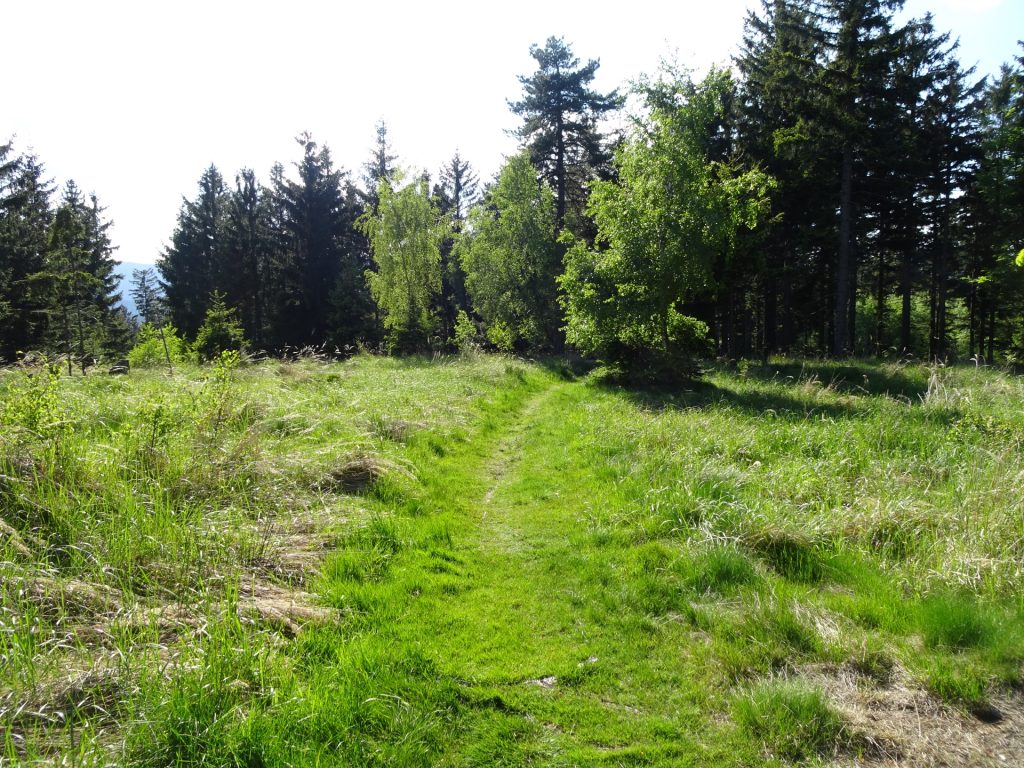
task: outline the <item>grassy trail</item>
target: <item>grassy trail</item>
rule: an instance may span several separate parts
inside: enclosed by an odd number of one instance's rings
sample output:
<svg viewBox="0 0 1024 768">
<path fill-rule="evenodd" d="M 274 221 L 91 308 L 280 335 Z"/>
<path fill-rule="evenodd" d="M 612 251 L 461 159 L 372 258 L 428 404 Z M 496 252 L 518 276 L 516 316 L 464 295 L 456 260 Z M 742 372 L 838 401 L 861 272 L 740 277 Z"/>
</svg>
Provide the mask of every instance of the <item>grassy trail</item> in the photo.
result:
<svg viewBox="0 0 1024 768">
<path fill-rule="evenodd" d="M 433 503 L 447 510 L 454 535 L 449 549 L 435 549 L 396 561 L 392 578 L 380 588 L 393 595 L 395 587 L 416 598 L 378 629 L 389 635 L 392 646 L 428 659 L 440 678 L 455 684 L 459 701 L 456 735 L 444 744 L 442 764 L 465 765 L 697 764 L 711 758 L 727 763 L 728 747 L 709 755 L 699 743 L 724 743 L 692 737 L 710 725 L 700 711 L 708 692 L 693 693 L 693 683 L 701 681 L 701 648 L 694 645 L 689 624 L 669 614 L 657 623 L 639 613 L 618 610 L 628 586 L 615 572 L 624 565 L 613 551 L 595 551 L 588 518 L 596 501 L 616 495 L 614 480 L 582 454 L 575 436 L 592 416 L 595 394 L 583 384 L 548 380 L 509 413 L 486 440 L 474 439 L 465 449 L 441 458 L 426 476 Z"/>
<path fill-rule="evenodd" d="M 342 364 L 295 363 L 123 379 L 62 379 L 9 371 L 0 395 L 0 584 L 0 760 L 16 764 L 69 755 L 76 764 L 159 766 L 678 766 L 887 765 L 914 756 L 920 765 L 983 765 L 994 754 L 1024 765 L 1024 606 L 1021 602 L 1021 381 L 985 370 L 794 364 L 745 373 L 713 372 L 690 390 L 632 390 L 596 375 L 568 380 L 537 364 L 479 355 L 440 363 L 364 357 Z"/>
</svg>

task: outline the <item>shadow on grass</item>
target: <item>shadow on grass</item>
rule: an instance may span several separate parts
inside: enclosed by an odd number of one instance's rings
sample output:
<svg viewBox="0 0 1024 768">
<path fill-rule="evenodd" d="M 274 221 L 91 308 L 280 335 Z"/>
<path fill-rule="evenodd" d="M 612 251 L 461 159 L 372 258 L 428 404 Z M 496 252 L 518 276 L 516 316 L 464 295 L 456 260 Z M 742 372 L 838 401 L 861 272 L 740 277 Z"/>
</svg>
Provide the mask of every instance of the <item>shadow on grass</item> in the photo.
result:
<svg viewBox="0 0 1024 768">
<path fill-rule="evenodd" d="M 717 406 L 729 407 L 750 415 L 760 415 L 770 412 L 779 417 L 801 419 L 817 416 L 840 419 L 862 416 L 866 407 L 855 402 L 822 402 L 801 389 L 811 381 L 836 392 L 856 396 L 894 396 L 918 405 L 927 391 L 928 383 L 925 371 L 916 376 L 867 362 L 794 361 L 765 366 L 750 366 L 744 373 L 744 378 L 753 383 L 770 383 L 777 386 L 761 388 L 754 386 L 722 386 L 706 378 L 669 383 L 651 383 L 627 379 L 612 373 L 591 379 L 595 386 L 624 396 L 635 405 L 650 410 L 683 409 Z M 729 372 L 727 368 L 716 368 L 711 371 Z"/>
<path fill-rule="evenodd" d="M 848 404 L 811 402 L 807 399 L 778 392 L 740 391 L 718 386 L 710 382 L 698 380 L 672 386 L 626 384 L 611 378 L 600 378 L 594 381 L 595 386 L 623 397 L 636 406 L 648 410 L 682 410 L 718 406 L 732 408 L 750 415 L 762 415 L 769 411 L 782 418 L 803 419 L 814 416 L 823 416 L 836 419 L 855 418 L 862 414 L 863 410 Z"/>
<path fill-rule="evenodd" d="M 928 376 L 924 369 L 919 369 L 919 376 L 912 376 L 891 367 L 883 367 L 879 364 L 865 361 L 791 361 L 763 366 L 751 366 L 746 374 L 759 380 L 793 384 L 815 380 L 838 391 L 851 394 L 886 395 L 906 398 L 917 401 L 926 394 L 928 387 Z"/>
</svg>

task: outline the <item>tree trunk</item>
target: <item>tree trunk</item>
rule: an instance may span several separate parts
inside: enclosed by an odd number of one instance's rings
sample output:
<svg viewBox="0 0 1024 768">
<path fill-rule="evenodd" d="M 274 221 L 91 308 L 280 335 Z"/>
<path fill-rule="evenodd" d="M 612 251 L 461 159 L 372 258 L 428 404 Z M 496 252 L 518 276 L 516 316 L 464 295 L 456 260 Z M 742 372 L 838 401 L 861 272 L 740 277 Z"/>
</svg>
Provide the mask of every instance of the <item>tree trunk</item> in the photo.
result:
<svg viewBox="0 0 1024 768">
<path fill-rule="evenodd" d="M 841 174 L 839 238 L 835 279 L 835 303 L 833 309 L 833 333 L 832 354 L 837 357 L 845 356 L 850 350 L 850 335 L 849 312 L 851 282 L 854 278 L 852 271 L 852 239 L 853 199 L 852 190 L 853 158 L 852 149 L 848 146 L 843 149 Z"/>
<path fill-rule="evenodd" d="M 883 341 L 885 310 L 885 279 L 886 267 L 884 253 L 879 253 L 878 278 L 876 288 L 876 305 L 875 352 L 876 356 L 880 356 L 882 351 Z"/>
</svg>

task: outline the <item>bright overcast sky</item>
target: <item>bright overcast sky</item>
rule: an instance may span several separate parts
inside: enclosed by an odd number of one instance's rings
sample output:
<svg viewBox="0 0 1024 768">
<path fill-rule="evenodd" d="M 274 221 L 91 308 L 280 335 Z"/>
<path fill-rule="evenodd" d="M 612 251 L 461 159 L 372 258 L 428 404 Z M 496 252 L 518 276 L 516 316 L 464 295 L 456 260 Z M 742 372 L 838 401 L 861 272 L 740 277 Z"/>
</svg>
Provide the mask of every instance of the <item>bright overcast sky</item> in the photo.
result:
<svg viewBox="0 0 1024 768">
<path fill-rule="evenodd" d="M 487 179 L 516 145 L 504 132 L 518 125 L 506 102 L 522 95 L 517 77 L 536 68 L 528 48 L 552 35 L 563 36 L 581 59 L 600 58 L 597 88 L 608 91 L 645 72 L 654 73 L 662 57 L 670 56 L 698 71 L 729 60 L 740 40 L 747 0 L 619 0 L 523 0 L 509 4 L 474 2 L 359 2 L 179 0 L 167 3 L 66 0 L 9 0 L 5 5 L 0 67 L 4 74 L 0 108 L 0 142 L 14 135 L 16 149 L 36 151 L 57 183 L 73 178 L 107 207 L 120 260 L 152 263 L 168 240 L 183 196 L 193 197 L 200 172 L 213 161 L 230 182 L 238 168 L 251 166 L 264 181 L 275 160 L 289 165 L 300 156 L 294 137 L 305 130 L 330 147 L 336 164 L 359 176 L 373 144 L 375 123 L 383 118 L 403 167 L 436 171 L 457 150 Z M 961 59 L 989 74 L 1017 53 L 1016 38 L 1024 35 L 1024 0 L 907 0 L 907 14 L 933 13 L 937 28 L 961 37 Z"/>
</svg>

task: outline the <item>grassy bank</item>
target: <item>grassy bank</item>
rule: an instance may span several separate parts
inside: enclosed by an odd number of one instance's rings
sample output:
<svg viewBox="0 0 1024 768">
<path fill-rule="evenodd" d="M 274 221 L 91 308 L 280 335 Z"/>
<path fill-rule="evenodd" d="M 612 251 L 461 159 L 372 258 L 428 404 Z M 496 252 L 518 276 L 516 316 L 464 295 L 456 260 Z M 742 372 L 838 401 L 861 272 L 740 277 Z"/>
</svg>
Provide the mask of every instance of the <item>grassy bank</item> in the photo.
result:
<svg viewBox="0 0 1024 768">
<path fill-rule="evenodd" d="M 1022 757 L 1020 694 L 1024 643 L 1023 387 L 1019 379 L 989 370 L 788 362 L 712 373 L 686 391 L 623 389 L 597 372 L 578 379 L 563 369 L 485 356 L 434 362 L 360 357 L 344 363 L 223 363 L 211 369 L 67 379 L 41 371 L 0 373 L 0 490 L 2 577 L 0 726 L 6 759 L 161 765 L 759 765 L 777 762 L 982 761 L 986 752 Z"/>
</svg>

